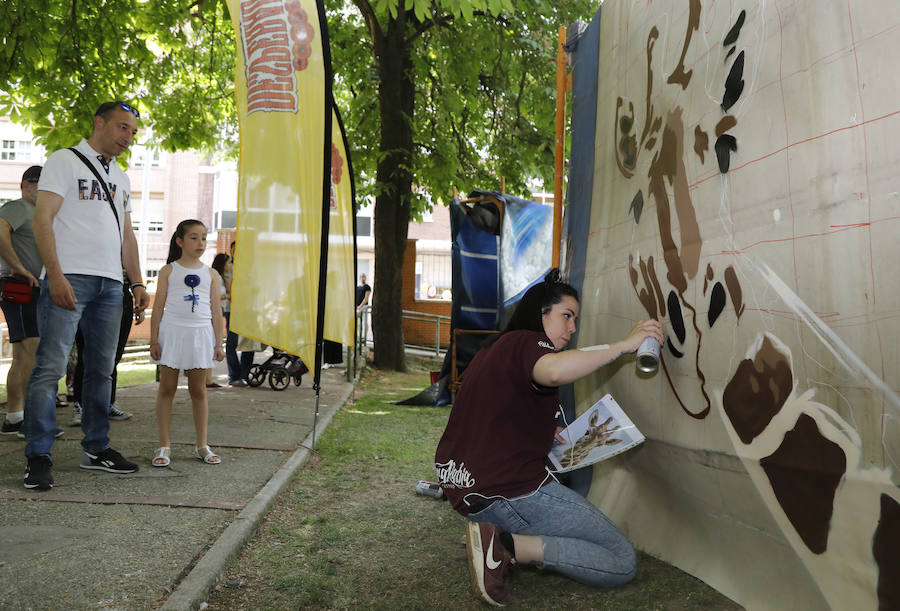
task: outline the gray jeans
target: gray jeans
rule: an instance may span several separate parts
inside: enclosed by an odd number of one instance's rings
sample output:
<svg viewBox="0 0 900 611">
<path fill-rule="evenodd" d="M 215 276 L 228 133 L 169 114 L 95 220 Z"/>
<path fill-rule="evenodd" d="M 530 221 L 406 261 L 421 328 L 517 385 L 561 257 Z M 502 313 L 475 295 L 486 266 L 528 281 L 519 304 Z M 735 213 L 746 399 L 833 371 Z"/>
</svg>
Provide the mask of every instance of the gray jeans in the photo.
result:
<svg viewBox="0 0 900 611">
<path fill-rule="evenodd" d="M 636 573 L 636 556 L 632 545 L 615 525 L 592 504 L 583 497 L 555 481 L 551 482 L 534 492 L 511 499 L 499 498 L 482 510 L 468 515 L 469 520 L 494 524 L 513 534 L 541 536 L 544 552 L 544 563 L 538 568 L 547 568 L 589 585 L 600 587 L 611 587 L 624 584 L 632 580 Z"/>
</svg>

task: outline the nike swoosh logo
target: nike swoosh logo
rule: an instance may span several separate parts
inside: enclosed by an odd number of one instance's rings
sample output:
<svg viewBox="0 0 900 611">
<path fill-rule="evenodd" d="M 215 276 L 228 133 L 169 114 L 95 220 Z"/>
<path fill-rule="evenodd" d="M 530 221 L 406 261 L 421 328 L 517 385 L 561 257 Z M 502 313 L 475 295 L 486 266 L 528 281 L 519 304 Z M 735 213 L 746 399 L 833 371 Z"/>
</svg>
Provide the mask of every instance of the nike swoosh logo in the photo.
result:
<svg viewBox="0 0 900 611">
<path fill-rule="evenodd" d="M 492 538 L 486 554 L 486 564 L 489 570 L 493 570 L 500 566 L 501 562 L 494 560 L 493 555 L 493 551 L 494 537 L 492 534 Z"/>
</svg>

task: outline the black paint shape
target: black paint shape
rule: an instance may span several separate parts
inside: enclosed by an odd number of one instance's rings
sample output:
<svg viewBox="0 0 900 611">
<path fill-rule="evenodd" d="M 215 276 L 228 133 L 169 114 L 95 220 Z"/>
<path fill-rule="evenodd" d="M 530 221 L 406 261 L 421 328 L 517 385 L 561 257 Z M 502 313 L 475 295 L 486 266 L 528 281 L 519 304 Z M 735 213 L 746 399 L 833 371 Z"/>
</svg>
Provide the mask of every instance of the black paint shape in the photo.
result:
<svg viewBox="0 0 900 611">
<path fill-rule="evenodd" d="M 726 35 L 723 41 L 723 47 L 730 45 L 736 42 L 745 20 L 746 14 L 745 10 L 742 9 L 735 23 Z"/>
<path fill-rule="evenodd" d="M 686 338 L 686 331 L 682 311 L 678 297 L 674 291 L 670 291 L 667 301 L 670 319 L 675 334 L 679 340 L 679 343 L 683 344 Z"/>
<path fill-rule="evenodd" d="M 896 552 L 900 543 L 900 503 L 886 494 L 881 494 L 881 512 L 879 522 L 873 537 L 872 549 L 874 558 L 878 567 L 878 576 L 877 591 L 880 610 L 900 609 L 900 559 Z"/>
<path fill-rule="evenodd" d="M 638 190 L 631 203 L 629 208 L 629 212 L 633 213 L 636 224 L 639 224 L 643 206 L 643 198 L 642 191 Z"/>
<path fill-rule="evenodd" d="M 708 313 L 708 323 L 711 328 L 715 322 L 723 311 L 726 301 L 726 293 L 724 287 L 718 282 L 716 282 L 713 287 L 710 301 L 710 305 Z"/>
<path fill-rule="evenodd" d="M 724 134 L 716 140 L 714 147 L 720 172 L 723 174 L 727 173 L 730 167 L 730 153 L 737 150 L 737 142 L 734 136 L 728 134 Z"/>
<path fill-rule="evenodd" d="M 735 103 L 740 96 L 744 88 L 745 83 L 743 79 L 744 55 L 744 51 L 741 51 L 738 55 L 733 64 L 725 83 L 725 91 L 721 105 L 723 112 L 727 112 L 730 107 Z"/>
<path fill-rule="evenodd" d="M 667 345 L 672 355 L 677 358 L 681 358 L 685 355 L 681 351 L 677 350 L 672 343 L 670 337 L 667 337 L 666 340 Z"/>
<path fill-rule="evenodd" d="M 725 61 L 736 51 L 736 47 L 731 47 L 728 51 L 726 55 Z"/>
</svg>

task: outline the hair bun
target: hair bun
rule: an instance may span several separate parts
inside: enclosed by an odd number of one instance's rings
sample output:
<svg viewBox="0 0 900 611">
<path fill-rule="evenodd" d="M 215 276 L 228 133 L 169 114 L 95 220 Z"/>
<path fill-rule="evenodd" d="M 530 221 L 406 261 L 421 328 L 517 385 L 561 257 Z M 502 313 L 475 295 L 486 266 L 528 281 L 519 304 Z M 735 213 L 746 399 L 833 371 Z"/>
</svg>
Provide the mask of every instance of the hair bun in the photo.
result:
<svg viewBox="0 0 900 611">
<path fill-rule="evenodd" d="M 548 286 L 552 286 L 561 282 L 561 276 L 559 268 L 552 268 L 546 275 L 544 279 L 544 283 Z"/>
</svg>

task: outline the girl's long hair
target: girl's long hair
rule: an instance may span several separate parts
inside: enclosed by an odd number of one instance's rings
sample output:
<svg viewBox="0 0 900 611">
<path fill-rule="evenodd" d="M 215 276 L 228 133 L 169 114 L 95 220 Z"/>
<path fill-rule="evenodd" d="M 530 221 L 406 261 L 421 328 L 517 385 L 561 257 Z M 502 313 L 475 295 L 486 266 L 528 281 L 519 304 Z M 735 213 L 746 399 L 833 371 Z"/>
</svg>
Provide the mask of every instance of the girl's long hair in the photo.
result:
<svg viewBox="0 0 900 611">
<path fill-rule="evenodd" d="M 554 268 L 549 271 L 543 281 L 529 288 L 523 296 L 509 321 L 501 333 L 493 336 L 485 342 L 485 347 L 492 344 L 503 335 L 511 331 L 520 330 L 529 330 L 544 333 L 542 316 L 550 311 L 553 305 L 561 302 L 563 296 L 570 296 L 579 301 L 578 290 L 562 280 L 559 268 Z"/>
<path fill-rule="evenodd" d="M 211 268 L 217 271 L 220 276 L 224 278 L 225 268 L 230 258 L 228 254 L 222 253 L 218 253 L 214 258 L 212 263 Z"/>
<path fill-rule="evenodd" d="M 180 259 L 182 255 L 182 248 L 176 243 L 176 238 L 180 238 L 183 240 L 188 228 L 197 225 L 201 226 L 206 229 L 205 224 L 199 220 L 193 219 L 188 219 L 180 222 L 177 227 L 171 238 L 167 260 L 167 264 Z"/>
</svg>

